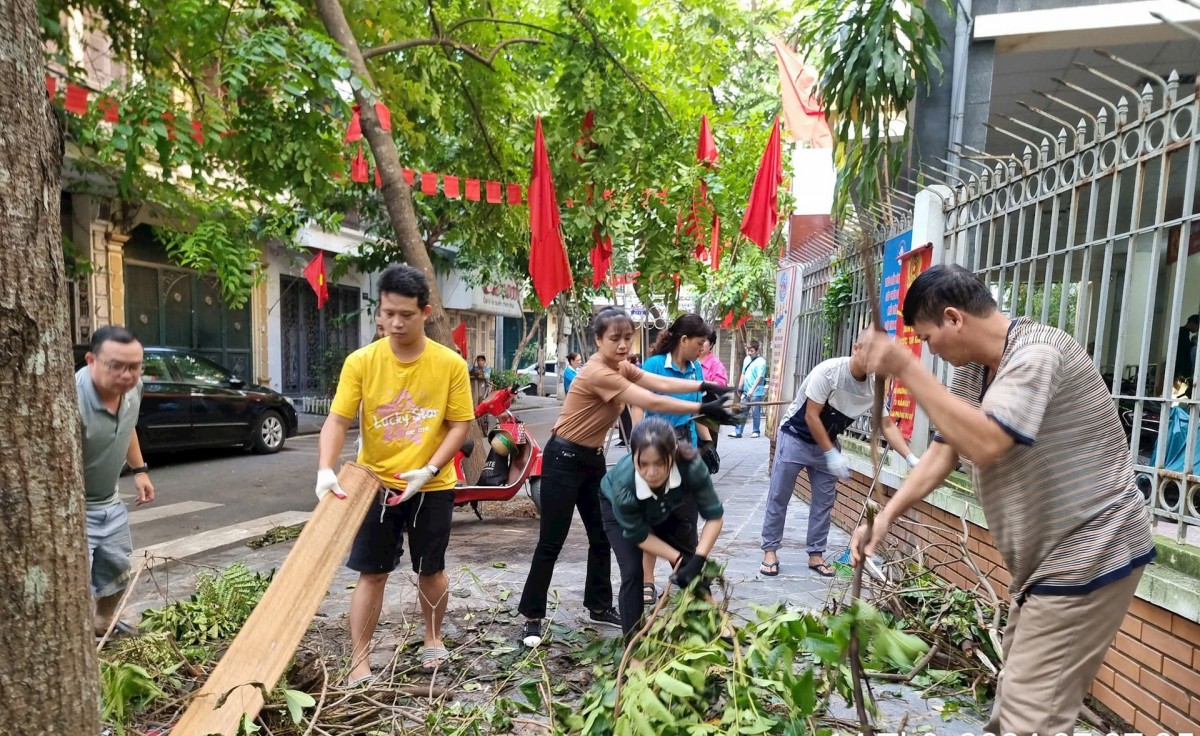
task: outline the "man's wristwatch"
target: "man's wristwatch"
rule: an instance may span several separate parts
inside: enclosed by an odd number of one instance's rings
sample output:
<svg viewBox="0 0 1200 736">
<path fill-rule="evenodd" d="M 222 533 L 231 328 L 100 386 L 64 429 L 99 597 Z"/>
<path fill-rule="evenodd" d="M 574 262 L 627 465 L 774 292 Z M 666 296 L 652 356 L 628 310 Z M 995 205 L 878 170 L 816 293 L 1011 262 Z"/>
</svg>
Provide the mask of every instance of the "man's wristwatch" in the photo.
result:
<svg viewBox="0 0 1200 736">
<path fill-rule="evenodd" d="M 428 464 L 425 469 L 433 476 L 436 477 L 440 472 L 440 468 L 433 464 Z"/>
<path fill-rule="evenodd" d="M 148 464 L 143 464 L 141 465 L 130 469 L 131 475 L 136 475 L 142 473 L 147 473 L 148 475 L 149 468 Z"/>
</svg>

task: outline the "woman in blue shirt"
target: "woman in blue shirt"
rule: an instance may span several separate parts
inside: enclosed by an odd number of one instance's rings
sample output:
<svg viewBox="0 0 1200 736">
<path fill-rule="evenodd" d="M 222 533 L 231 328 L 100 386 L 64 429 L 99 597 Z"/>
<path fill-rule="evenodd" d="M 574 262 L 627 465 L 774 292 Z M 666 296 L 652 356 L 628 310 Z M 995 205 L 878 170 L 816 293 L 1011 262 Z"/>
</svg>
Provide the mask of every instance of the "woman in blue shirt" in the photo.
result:
<svg viewBox="0 0 1200 736">
<path fill-rule="evenodd" d="M 570 390 L 570 387 L 577 374 L 581 358 L 580 354 L 576 352 L 572 352 L 567 355 L 566 364 L 563 375 L 564 395 Z"/>
</svg>

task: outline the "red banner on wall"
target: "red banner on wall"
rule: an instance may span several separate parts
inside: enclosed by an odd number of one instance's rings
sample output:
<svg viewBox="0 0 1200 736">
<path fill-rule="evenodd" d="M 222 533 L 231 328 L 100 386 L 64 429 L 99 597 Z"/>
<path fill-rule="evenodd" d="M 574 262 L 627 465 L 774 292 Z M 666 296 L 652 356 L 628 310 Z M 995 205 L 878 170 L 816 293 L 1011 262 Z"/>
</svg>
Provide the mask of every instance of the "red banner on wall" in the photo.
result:
<svg viewBox="0 0 1200 736">
<path fill-rule="evenodd" d="M 932 244 L 925 244 L 900 255 L 899 305 L 903 305 L 909 285 L 922 273 L 930 267 L 932 256 Z M 910 392 L 898 379 L 892 378 L 890 414 L 906 440 L 911 440 L 914 427 L 915 405 Z M 902 307 L 897 313 L 896 335 L 901 343 L 908 346 L 917 357 L 921 355 L 922 343 L 911 326 L 905 323 Z"/>
</svg>

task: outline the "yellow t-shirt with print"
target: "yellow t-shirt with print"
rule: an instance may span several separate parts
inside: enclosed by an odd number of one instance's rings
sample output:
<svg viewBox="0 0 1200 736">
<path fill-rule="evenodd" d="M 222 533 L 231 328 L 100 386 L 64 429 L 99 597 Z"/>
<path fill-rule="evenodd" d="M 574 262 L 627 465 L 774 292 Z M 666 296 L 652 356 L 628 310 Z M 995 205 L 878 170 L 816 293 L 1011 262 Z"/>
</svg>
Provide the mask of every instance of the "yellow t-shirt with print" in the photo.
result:
<svg viewBox="0 0 1200 736">
<path fill-rule="evenodd" d="M 351 419 L 358 415 L 361 404 L 360 434 L 363 441 L 358 461 L 373 471 L 390 487 L 402 489 L 404 485 L 394 474 L 427 466 L 449 430 L 448 421 L 470 421 L 474 416 L 466 363 L 456 352 L 429 339 L 420 357 L 410 362 L 401 362 L 393 353 L 388 339 L 381 339 L 352 353 L 345 359 L 331 411 L 340 416 Z M 452 463 L 446 463 L 439 475 L 423 486 L 423 491 L 453 489 L 457 483 Z"/>
</svg>

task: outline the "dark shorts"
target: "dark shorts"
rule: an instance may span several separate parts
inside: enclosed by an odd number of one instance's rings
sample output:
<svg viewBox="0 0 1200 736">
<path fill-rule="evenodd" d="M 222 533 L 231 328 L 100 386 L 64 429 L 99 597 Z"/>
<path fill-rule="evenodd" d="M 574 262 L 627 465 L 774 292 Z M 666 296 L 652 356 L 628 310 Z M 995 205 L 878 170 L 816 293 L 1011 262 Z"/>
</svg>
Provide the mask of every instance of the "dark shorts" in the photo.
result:
<svg viewBox="0 0 1200 736">
<path fill-rule="evenodd" d="M 419 575 L 433 575 L 445 569 L 445 554 L 449 541 L 455 494 L 453 489 L 421 492 L 404 504 L 386 507 L 381 517 L 382 506 L 376 503 L 370 508 L 354 540 L 347 565 L 351 569 L 361 573 L 384 574 L 394 571 L 403 555 L 404 536 L 407 532 L 412 570 Z"/>
</svg>

